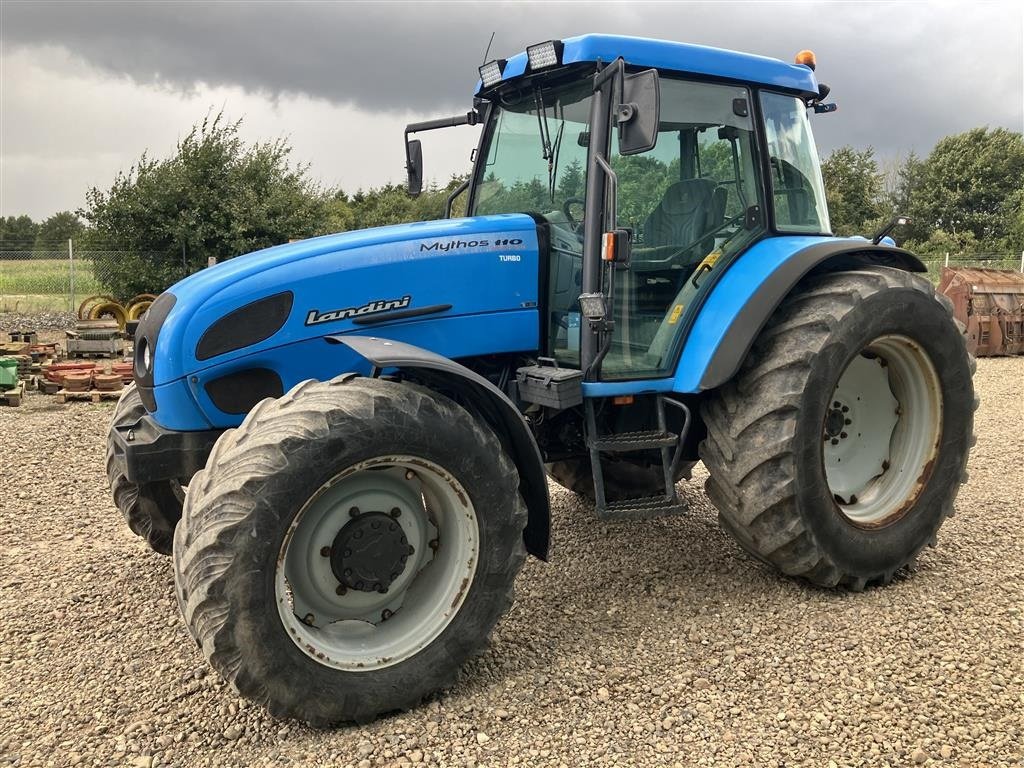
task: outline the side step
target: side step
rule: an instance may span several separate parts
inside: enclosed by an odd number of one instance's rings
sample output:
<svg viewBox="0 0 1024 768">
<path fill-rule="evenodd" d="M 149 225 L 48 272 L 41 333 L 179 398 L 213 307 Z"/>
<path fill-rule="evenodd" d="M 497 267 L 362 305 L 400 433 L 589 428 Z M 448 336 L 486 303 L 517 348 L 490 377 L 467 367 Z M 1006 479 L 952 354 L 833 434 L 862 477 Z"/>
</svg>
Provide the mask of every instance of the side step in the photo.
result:
<svg viewBox="0 0 1024 768">
<path fill-rule="evenodd" d="M 668 499 L 663 496 L 656 497 L 636 498 L 606 503 L 603 510 L 597 510 L 599 519 L 611 521 L 628 520 L 637 520 L 684 514 L 688 508 L 676 499 Z"/>
<path fill-rule="evenodd" d="M 671 448 L 678 442 L 678 436 L 670 432 L 664 431 L 649 431 L 647 432 L 626 432 L 613 435 L 602 436 L 594 441 L 593 445 L 598 451 L 609 452 L 626 452 L 652 449 Z"/>
<path fill-rule="evenodd" d="M 684 403 L 657 394 L 657 428 L 649 431 L 637 431 L 603 435 L 598 433 L 593 399 L 585 400 L 587 443 L 590 455 L 595 492 L 595 510 L 598 517 L 604 520 L 635 520 L 681 514 L 687 509 L 679 500 L 675 490 L 674 476 L 682 456 L 682 446 L 691 422 L 691 413 Z M 608 502 L 601 463 L 601 453 L 639 452 L 657 450 L 660 455 L 664 487 L 664 495 L 633 498 Z M 668 431 L 665 410 L 666 405 L 678 408 L 684 413 L 683 428 L 678 435 Z"/>
</svg>

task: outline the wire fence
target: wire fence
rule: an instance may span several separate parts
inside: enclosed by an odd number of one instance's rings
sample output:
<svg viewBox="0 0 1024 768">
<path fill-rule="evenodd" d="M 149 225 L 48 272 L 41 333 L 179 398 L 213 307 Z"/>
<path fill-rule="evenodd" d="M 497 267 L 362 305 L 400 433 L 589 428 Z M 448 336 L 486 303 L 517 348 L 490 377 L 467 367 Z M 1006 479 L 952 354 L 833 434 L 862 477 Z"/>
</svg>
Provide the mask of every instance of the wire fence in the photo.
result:
<svg viewBox="0 0 1024 768">
<path fill-rule="evenodd" d="M 112 286 L 118 284 L 115 274 L 119 263 L 137 259 L 167 260 L 163 254 L 140 254 L 123 251 L 76 250 L 73 245 L 57 250 L 0 250 L 0 313 L 16 313 L 24 315 L 58 312 L 76 312 L 82 301 L 90 296 L 106 295 L 123 302 L 132 297 L 113 295 Z M 179 268 L 177 278 L 185 277 L 185 270 Z"/>
<path fill-rule="evenodd" d="M 150 259 L 163 262 L 168 258 L 165 254 L 140 254 L 117 251 L 79 251 L 72 245 L 61 250 L 0 250 L 0 311 L 28 315 L 47 312 L 75 312 L 85 298 L 99 294 L 111 294 L 111 286 L 119 283 L 113 276 L 118 264 L 130 260 Z M 958 267 L 982 267 L 996 269 L 1024 271 L 1024 254 L 951 254 L 923 256 L 932 280 L 937 283 L 943 266 Z M 177 279 L 186 275 L 179 265 Z M 128 296 L 113 296 L 116 300 L 127 301 Z"/>
</svg>

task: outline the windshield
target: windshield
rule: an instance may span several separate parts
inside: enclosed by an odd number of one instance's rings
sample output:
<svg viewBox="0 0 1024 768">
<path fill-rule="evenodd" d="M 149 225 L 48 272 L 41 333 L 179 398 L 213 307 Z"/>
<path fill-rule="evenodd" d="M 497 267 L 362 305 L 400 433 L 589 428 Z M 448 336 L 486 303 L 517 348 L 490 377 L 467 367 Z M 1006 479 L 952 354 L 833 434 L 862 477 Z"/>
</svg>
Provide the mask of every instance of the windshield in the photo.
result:
<svg viewBox="0 0 1024 768">
<path fill-rule="evenodd" d="M 476 187 L 472 215 L 508 213 L 539 213 L 553 223 L 575 228 L 576 219 L 582 216 L 582 201 L 585 190 L 592 85 L 588 82 L 524 92 L 517 100 L 496 105 L 491 119 L 495 121 L 486 151 L 486 160 L 480 170 Z"/>
</svg>

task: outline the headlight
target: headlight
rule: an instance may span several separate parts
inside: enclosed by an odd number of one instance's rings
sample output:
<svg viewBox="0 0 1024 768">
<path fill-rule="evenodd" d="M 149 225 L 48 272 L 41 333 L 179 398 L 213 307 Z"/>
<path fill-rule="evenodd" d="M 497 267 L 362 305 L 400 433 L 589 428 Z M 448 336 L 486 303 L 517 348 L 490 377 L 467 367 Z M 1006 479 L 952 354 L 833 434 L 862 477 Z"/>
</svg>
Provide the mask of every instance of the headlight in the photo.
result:
<svg viewBox="0 0 1024 768">
<path fill-rule="evenodd" d="M 140 378 L 144 376 L 152 371 L 152 354 L 150 345 L 147 338 L 143 336 L 138 338 L 136 343 L 135 358 L 135 375 Z"/>
</svg>

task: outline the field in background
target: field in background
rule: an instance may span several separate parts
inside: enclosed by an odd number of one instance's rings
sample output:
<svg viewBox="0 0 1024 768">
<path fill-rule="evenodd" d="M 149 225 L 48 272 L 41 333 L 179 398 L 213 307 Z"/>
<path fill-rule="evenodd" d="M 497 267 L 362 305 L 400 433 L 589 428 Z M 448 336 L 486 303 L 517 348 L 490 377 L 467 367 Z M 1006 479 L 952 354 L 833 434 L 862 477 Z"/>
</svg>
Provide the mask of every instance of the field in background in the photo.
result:
<svg viewBox="0 0 1024 768">
<path fill-rule="evenodd" d="M 66 257 L 62 258 L 28 259 L 24 258 L 0 258 L 0 312 L 14 312 L 25 314 L 47 311 L 76 311 L 79 302 L 88 296 L 102 292 L 102 286 L 95 276 L 92 259 L 83 259 L 72 262 Z"/>
</svg>

